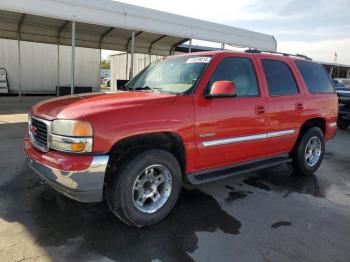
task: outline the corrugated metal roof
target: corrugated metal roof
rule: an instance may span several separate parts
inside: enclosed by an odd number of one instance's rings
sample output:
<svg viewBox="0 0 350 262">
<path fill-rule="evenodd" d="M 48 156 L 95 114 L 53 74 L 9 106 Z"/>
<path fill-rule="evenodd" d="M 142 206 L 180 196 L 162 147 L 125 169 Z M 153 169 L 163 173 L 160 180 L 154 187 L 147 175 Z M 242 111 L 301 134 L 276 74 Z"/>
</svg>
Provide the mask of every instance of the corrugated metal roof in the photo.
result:
<svg viewBox="0 0 350 262">
<path fill-rule="evenodd" d="M 190 39 L 196 39 L 265 50 L 276 50 L 277 45 L 273 36 L 233 27 L 177 15 L 109 0 L 18 0 L 14 1 L 0 0 L 0 38 L 17 39 L 19 34 L 21 40 L 36 42 L 67 45 L 71 45 L 71 21 L 76 21 L 76 30 L 77 46 L 112 50 L 129 51 L 131 45 L 130 40 L 132 31 L 137 32 L 135 52 L 162 55 L 167 55 L 173 51 L 176 46 Z"/>
</svg>

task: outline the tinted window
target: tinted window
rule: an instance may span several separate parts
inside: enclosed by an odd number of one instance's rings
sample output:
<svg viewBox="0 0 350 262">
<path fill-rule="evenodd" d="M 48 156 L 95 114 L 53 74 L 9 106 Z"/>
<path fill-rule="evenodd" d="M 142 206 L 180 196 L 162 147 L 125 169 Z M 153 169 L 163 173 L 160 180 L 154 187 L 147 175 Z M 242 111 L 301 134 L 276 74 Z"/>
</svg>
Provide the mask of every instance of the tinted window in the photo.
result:
<svg viewBox="0 0 350 262">
<path fill-rule="evenodd" d="M 322 66 L 318 64 L 305 61 L 296 61 L 296 64 L 310 93 L 333 93 L 334 91 L 332 84 L 325 70 Z"/>
<path fill-rule="evenodd" d="M 224 58 L 215 70 L 208 84 L 207 91 L 209 88 L 216 81 L 230 81 L 234 82 L 237 88 L 237 97 L 244 97 L 257 96 L 259 95 L 258 86 L 255 73 L 254 68 L 250 60 L 246 58 L 235 58 Z"/>
<path fill-rule="evenodd" d="M 280 61 L 272 60 L 262 60 L 262 63 L 264 70 L 268 86 L 269 93 L 271 96 L 275 96 L 293 94 L 298 93 L 298 89 L 295 80 L 289 67 L 286 63 Z"/>
</svg>

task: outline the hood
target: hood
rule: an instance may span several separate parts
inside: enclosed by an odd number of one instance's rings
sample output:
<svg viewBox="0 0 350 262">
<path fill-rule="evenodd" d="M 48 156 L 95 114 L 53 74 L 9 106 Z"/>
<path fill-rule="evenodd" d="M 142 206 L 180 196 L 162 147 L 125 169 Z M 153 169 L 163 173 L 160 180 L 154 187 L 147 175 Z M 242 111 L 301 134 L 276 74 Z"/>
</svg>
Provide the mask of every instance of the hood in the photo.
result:
<svg viewBox="0 0 350 262">
<path fill-rule="evenodd" d="M 114 93 L 94 93 L 75 95 L 60 97 L 43 101 L 33 106 L 30 112 L 35 116 L 50 120 L 58 118 L 63 119 L 80 119 L 93 114 L 116 109 L 117 108 L 140 106 L 147 104 L 151 104 L 170 103 L 176 99 L 176 95 L 170 94 L 165 94 L 149 92 L 118 92 Z"/>
</svg>

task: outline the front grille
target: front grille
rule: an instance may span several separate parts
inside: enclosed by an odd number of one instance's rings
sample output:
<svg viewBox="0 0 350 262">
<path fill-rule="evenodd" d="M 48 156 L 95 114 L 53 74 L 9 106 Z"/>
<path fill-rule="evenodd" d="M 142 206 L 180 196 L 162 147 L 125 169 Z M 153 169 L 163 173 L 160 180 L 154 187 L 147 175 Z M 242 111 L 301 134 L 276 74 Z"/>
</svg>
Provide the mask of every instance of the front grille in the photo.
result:
<svg viewBox="0 0 350 262">
<path fill-rule="evenodd" d="M 47 148 L 48 141 L 47 140 L 47 127 L 46 123 L 43 122 L 38 119 L 31 118 L 31 132 L 36 143 L 38 143 L 41 147 L 46 148 Z"/>
</svg>

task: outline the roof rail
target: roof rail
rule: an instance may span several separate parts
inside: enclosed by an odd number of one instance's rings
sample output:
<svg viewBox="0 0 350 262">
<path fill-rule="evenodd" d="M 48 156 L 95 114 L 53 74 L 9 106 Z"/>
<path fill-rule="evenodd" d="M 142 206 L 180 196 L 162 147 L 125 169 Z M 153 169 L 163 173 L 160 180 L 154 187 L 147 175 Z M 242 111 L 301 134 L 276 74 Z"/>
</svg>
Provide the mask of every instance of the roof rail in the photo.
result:
<svg viewBox="0 0 350 262">
<path fill-rule="evenodd" d="M 248 49 L 244 51 L 247 53 L 266 53 L 277 54 L 290 57 L 295 57 L 302 58 L 308 60 L 312 60 L 311 58 L 305 55 L 299 54 L 292 54 L 280 52 L 270 51 L 266 51 L 255 49 Z"/>
</svg>

